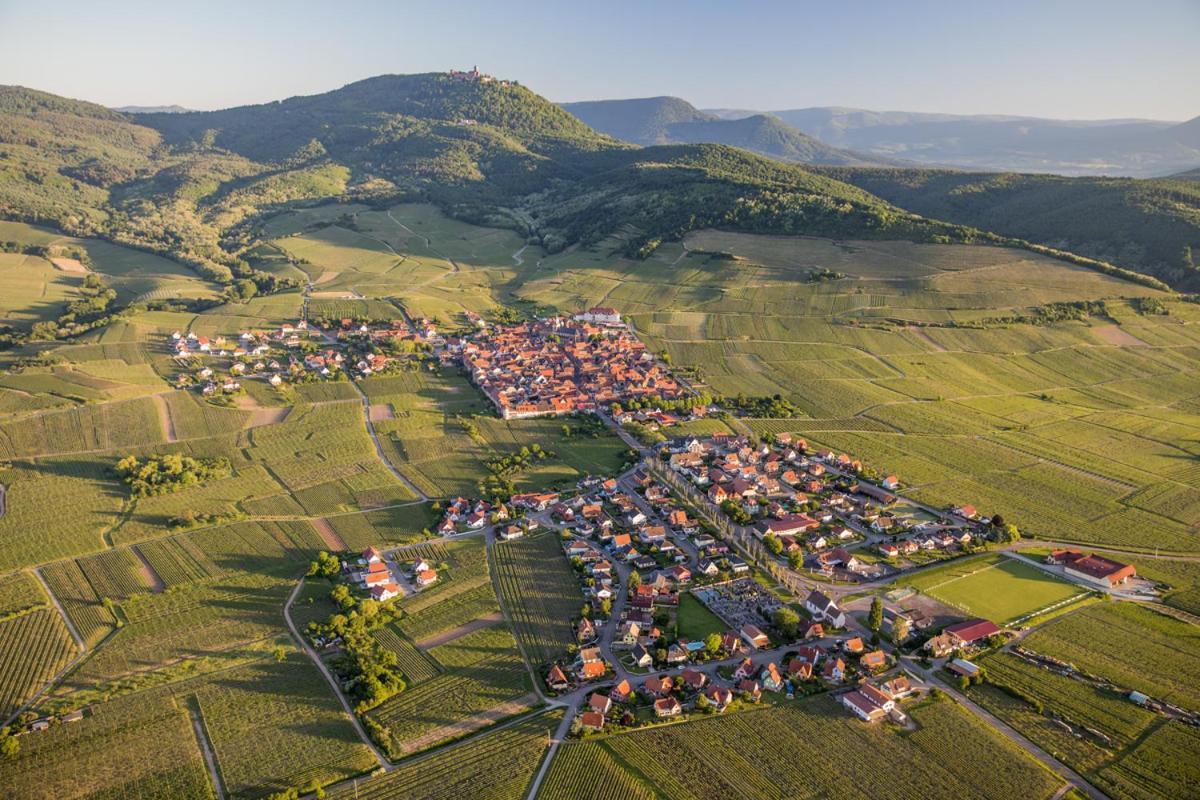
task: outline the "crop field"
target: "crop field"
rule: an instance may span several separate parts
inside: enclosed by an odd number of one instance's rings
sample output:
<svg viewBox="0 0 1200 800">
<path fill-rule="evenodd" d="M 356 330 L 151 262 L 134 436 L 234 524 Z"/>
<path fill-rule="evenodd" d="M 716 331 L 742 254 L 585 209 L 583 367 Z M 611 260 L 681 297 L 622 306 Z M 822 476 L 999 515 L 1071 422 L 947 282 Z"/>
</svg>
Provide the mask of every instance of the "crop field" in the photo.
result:
<svg viewBox="0 0 1200 800">
<path fill-rule="evenodd" d="M 563 768 L 556 759 L 551 765 L 546 786 L 555 790 L 548 798 L 606 798 L 615 796 L 600 781 L 583 781 L 565 769 L 594 759 L 586 751 L 595 748 L 607 751 L 608 758 L 594 757 L 608 773 L 623 768 L 627 781 L 644 787 L 638 794 L 676 799 L 722 796 L 753 798 L 804 797 L 864 797 L 926 798 L 930 797 L 1049 798 L 1062 782 L 1013 744 L 952 702 L 936 701 L 911 710 L 918 729 L 903 735 L 885 726 L 866 726 L 854 720 L 825 696 L 799 704 L 760 709 L 613 737 L 594 742 L 565 745 L 561 751 L 577 750 Z M 838 769 L 828 769 L 829 752 L 846 754 Z M 965 770 L 955 767 L 964 763 L 988 763 L 989 769 Z"/>
<path fill-rule="evenodd" d="M 438 664 L 432 660 L 399 631 L 395 622 L 373 632 L 373 636 L 380 645 L 397 656 L 397 665 L 409 686 L 434 677 L 440 672 Z"/>
<path fill-rule="evenodd" d="M 80 296 L 77 288 L 82 282 L 83 277 L 58 270 L 47 260 L 37 256 L 20 254 L 0 253 L 0 280 L 5 288 L 0 304 L 0 316 L 11 324 L 27 329 L 37 322 L 55 319 L 64 312 L 67 304 Z"/>
<path fill-rule="evenodd" d="M 1115 683 L 1191 709 L 1200 709 L 1200 628 L 1131 603 L 1107 603 L 1084 609 L 1056 620 L 1030 634 L 1023 643 L 1027 648 L 1071 663 L 1079 670 L 1103 677 Z"/>
<path fill-rule="evenodd" d="M 43 687 L 46 682 L 70 662 L 77 652 L 77 647 L 57 612 L 52 609 L 37 609 L 0 623 L 0 720 L 6 719 Z"/>
<path fill-rule="evenodd" d="M 410 765 L 403 765 L 393 771 L 329 791 L 327 796 L 332 800 L 455 800 L 466 797 L 490 800 L 522 800 L 549 742 L 550 737 L 562 718 L 562 711 L 551 711 L 519 722 L 503 730 L 476 738 L 470 742 Z"/>
<path fill-rule="evenodd" d="M 1195 728 L 1173 721 L 1163 724 L 1149 736 L 1140 742 L 1129 755 L 1100 771 L 1097 777 L 1097 786 L 1112 796 L 1142 799 L 1185 797 L 1194 792 L 1200 780 L 1200 760 L 1196 757 L 1200 750 L 1200 732 Z"/>
<path fill-rule="evenodd" d="M 565 742 L 558 750 L 537 796 L 546 800 L 655 800 L 659 795 L 618 762 L 611 748 L 602 743 L 585 743 Z"/>
<path fill-rule="evenodd" d="M 128 622 L 103 647 L 99 648 L 69 676 L 67 690 L 84 690 L 96 686 L 113 684 L 130 675 L 146 673 L 183 660 L 219 659 L 221 652 L 279 634 L 283 627 L 281 606 L 295 581 L 270 575 L 230 571 L 217 580 L 183 585 L 163 594 L 137 594 L 121 604 L 121 612 Z"/>
<path fill-rule="evenodd" d="M 29 572 L 19 571 L 0 577 L 0 621 L 46 605 L 47 601 L 46 595 L 34 577 Z"/>
<path fill-rule="evenodd" d="M 475 631 L 431 650 L 428 654 L 448 668 L 445 672 L 393 696 L 366 715 L 385 729 L 387 751 L 394 756 L 417 752 L 488 726 L 499 720 L 523 712 L 537 703 L 536 695 L 532 694 L 529 676 L 511 633 L 501 627 L 490 627 Z"/>
<path fill-rule="evenodd" d="M 1076 585 L 1059 579 L 1034 566 L 1000 554 L 996 554 L 957 563 L 947 568 L 928 571 L 911 578 L 901 578 L 900 582 L 913 587 L 969 615 L 991 620 L 1002 626 L 1025 619 L 1043 609 L 1086 595 L 1087 591 Z"/>
<path fill-rule="evenodd" d="M 377 764 L 368 747 L 363 744 L 321 675 L 304 654 L 293 650 L 282 663 L 269 659 L 211 677 L 196 693 L 199 709 L 212 744 L 225 786 L 234 796 L 258 796 L 287 788 L 322 785 L 366 772 Z"/>
<path fill-rule="evenodd" d="M 116 620 L 111 611 L 103 605 L 103 599 L 95 592 L 76 561 L 61 561 L 41 568 L 41 573 L 51 591 L 73 623 L 80 636 L 89 647 L 94 646 L 115 629 Z"/>
<path fill-rule="evenodd" d="M 20 752 L 13 758 L 0 760 L 0 784 L 14 797 L 42 800 L 60 800 L 65 797 L 139 798 L 143 800 L 210 800 L 214 795 L 193 728 L 183 703 L 165 693 L 153 691 L 92 707 L 83 721 L 60 725 L 21 739 Z"/>
<path fill-rule="evenodd" d="M 493 549 L 500 588 L 524 650 L 533 663 L 546 663 L 560 657 L 575 640 L 572 622 L 580 612 L 582 601 L 579 584 L 565 556 L 556 533 L 551 532 L 509 542 L 497 543 Z"/>
<path fill-rule="evenodd" d="M 1032 665 L 1012 655 L 1001 653 L 985 658 L 990 683 L 970 689 L 971 698 L 1080 773 L 1112 797 L 1133 798 L 1185 796 L 1195 773 L 1188 773 L 1200 746 L 1194 730 L 1130 703 L 1124 696 L 1088 685 Z M 996 687 L 1005 685 L 1042 704 L 1042 711 Z"/>
</svg>

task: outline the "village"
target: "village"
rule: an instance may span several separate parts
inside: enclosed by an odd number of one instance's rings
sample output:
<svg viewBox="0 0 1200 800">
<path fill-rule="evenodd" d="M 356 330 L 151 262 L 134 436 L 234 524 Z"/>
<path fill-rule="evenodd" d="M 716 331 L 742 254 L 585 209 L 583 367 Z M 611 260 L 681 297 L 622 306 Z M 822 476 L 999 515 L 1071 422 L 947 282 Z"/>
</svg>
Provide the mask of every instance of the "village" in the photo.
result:
<svg viewBox="0 0 1200 800">
<path fill-rule="evenodd" d="M 346 318 L 337 320 L 300 320 L 294 324 L 286 323 L 271 331 L 243 331 L 234 339 L 218 335 L 211 338 L 191 332 L 174 331 L 171 335 L 171 348 L 176 362 L 183 368 L 175 380 L 178 387 L 196 386 L 205 397 L 218 397 L 236 394 L 242 389 L 241 380 L 260 379 L 277 388 L 310 381 L 354 379 L 386 374 L 420 365 L 434 349 L 445 343 L 430 320 L 367 322 Z"/>
<path fill-rule="evenodd" d="M 590 412 L 621 400 L 643 398 L 673 399 L 682 395 L 682 390 L 664 365 L 649 353 L 613 308 L 594 308 L 568 319 L 553 317 L 485 330 L 461 345 L 461 360 L 470 377 L 505 419 Z"/>
<path fill-rule="evenodd" d="M 371 323 L 343 320 L 285 325 L 270 333 L 244 332 L 236 343 L 182 334 L 173 337 L 180 358 L 203 354 L 233 359 L 223 386 L 206 366 L 197 376 L 224 391 L 244 375 L 264 377 L 276 387 L 285 380 L 356 378 L 409 367 L 421 358 L 460 365 L 503 419 L 597 413 L 641 453 L 642 462 L 619 476 L 582 478 L 572 491 L 515 493 L 506 502 L 458 497 L 444 503 L 436 532 L 445 538 L 481 534 L 503 542 L 549 531 L 558 536 L 590 613 L 575 620 L 576 647 L 541 672 L 544 690 L 577 710 L 571 729 L 580 736 L 738 709 L 747 704 L 829 693 L 856 719 L 907 724 L 902 705 L 931 691 L 931 669 L 968 681 L 980 676 L 971 654 L 1006 645 L 1014 632 L 983 618 L 940 619 L 916 606 L 885 602 L 878 622 L 856 601 L 844 609 L 837 598 L 856 588 L 884 587 L 904 573 L 987 550 L 1004 532 L 969 504 L 939 510 L 902 496 L 896 475 L 879 476 L 866 464 L 785 433 L 752 438 L 729 433 L 677 437 L 649 447 L 633 441 L 619 426 L 646 423 L 668 433 L 680 417 L 650 407 L 631 413 L 619 405 L 651 398 L 678 400 L 688 395 L 613 309 L 598 307 L 574 316 L 533 319 L 513 325 L 491 325 L 475 317 L 470 336 L 442 336 L 430 321 Z M 385 602 L 419 592 L 440 580 L 435 565 L 370 548 L 340 564 L 345 578 L 373 601 Z M 1133 568 L 1092 554 L 1056 550 L 1044 565 L 1071 580 L 1112 589 L 1135 577 Z M 690 409 L 693 419 L 709 409 Z"/>
</svg>

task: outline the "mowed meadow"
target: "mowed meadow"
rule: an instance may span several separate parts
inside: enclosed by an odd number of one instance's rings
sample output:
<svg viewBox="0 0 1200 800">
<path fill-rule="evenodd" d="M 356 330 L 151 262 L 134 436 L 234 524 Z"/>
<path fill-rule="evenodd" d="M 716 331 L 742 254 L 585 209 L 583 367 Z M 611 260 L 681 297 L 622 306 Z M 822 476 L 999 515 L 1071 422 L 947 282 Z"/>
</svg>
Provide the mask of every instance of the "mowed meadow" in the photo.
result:
<svg viewBox="0 0 1200 800">
<path fill-rule="evenodd" d="M 608 431 L 581 420 L 499 420 L 470 382 L 452 367 L 276 390 L 254 379 L 229 408 L 173 386 L 172 331 L 231 337 L 312 316 L 431 319 L 446 333 L 468 331 L 467 314 L 572 313 L 596 304 L 614 306 L 693 384 L 725 395 L 782 395 L 800 409 L 795 418 L 746 421 L 756 432 L 795 432 L 898 475 L 917 497 L 934 504 L 969 502 L 1014 521 L 1029 535 L 1133 549 L 1196 552 L 1200 507 L 1200 307 L 1145 287 L 1017 250 L 888 242 L 860 243 L 700 232 L 640 260 L 625 258 L 623 235 L 550 255 L 513 231 L 453 221 L 428 205 L 335 204 L 291 211 L 262 222 L 263 242 L 247 255 L 257 268 L 306 283 L 307 288 L 204 309 L 139 311 L 77 337 L 1 352 L 0 395 L 0 704 L 5 716 L 85 711 L 84 720 L 23 738 L 18 758 L 0 761 L 0 783 L 19 797 L 213 797 L 254 798 L 363 778 L 331 790 L 332 796 L 444 796 L 465 786 L 496 797 L 523 797 L 557 722 L 555 712 L 534 716 L 369 780 L 378 762 L 286 624 L 282 610 L 318 550 L 400 546 L 438 565 L 439 584 L 398 604 L 398 617 L 373 635 L 401 663 L 409 687 L 367 714 L 387 755 L 401 759 L 540 706 L 526 664 L 563 657 L 573 640 L 568 620 L 582 600 L 555 538 L 547 534 L 485 550 L 481 541 L 427 541 L 440 499 L 477 496 L 492 463 L 537 444 L 545 456 L 507 476 L 518 490 L 556 488 L 621 469 L 629 449 Z M 821 699 L 800 708 L 755 712 L 755 718 L 560 749 L 558 759 L 604 770 L 628 796 L 703 794 L 644 761 L 644 746 L 661 752 L 735 742 L 759 722 L 809 732 L 794 744 L 827 737 L 859 752 L 882 746 L 891 757 L 943 756 L 947 726 L 980 750 L 999 746 L 946 703 L 914 715 L 929 728 L 912 736 L 866 734 Z M 39 226 L 0 222 L 0 241 L 79 248 L 124 302 L 215 298 L 219 289 L 178 264 L 105 242 L 71 239 Z M 56 318 L 78 295 L 86 275 L 24 253 L 0 255 L 0 314 L 21 329 Z M 134 498 L 113 469 L 121 457 L 175 454 L 228 461 L 229 474 L 173 493 Z M 974 784 L 932 767 L 915 777 L 961 794 L 1052 793 L 1057 783 L 1005 751 L 1014 768 L 1005 782 Z M 291 607 L 299 628 L 335 613 L 326 585 L 309 580 Z M 1038 307 L 1103 300 L 1079 319 L 1036 320 Z M 556 760 L 541 791 L 548 796 L 585 796 Z M 879 777 L 875 789 L 914 797 L 919 788 Z M 1183 608 L 1195 594 L 1190 573 L 1173 581 Z M 803 768 L 771 762 L 791 782 L 810 780 Z M 1067 653 L 1073 632 L 1064 624 L 1054 648 Z M 750 793 L 771 796 L 767 784 L 751 783 Z"/>
</svg>

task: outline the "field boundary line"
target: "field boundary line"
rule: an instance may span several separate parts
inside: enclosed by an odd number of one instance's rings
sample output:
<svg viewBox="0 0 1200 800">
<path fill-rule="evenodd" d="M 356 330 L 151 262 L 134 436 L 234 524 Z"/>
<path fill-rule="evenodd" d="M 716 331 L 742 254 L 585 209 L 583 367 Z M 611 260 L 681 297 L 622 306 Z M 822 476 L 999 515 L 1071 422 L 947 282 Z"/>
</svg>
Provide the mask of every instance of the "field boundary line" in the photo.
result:
<svg viewBox="0 0 1200 800">
<path fill-rule="evenodd" d="M 40 567 L 32 569 L 34 575 L 37 579 L 53 605 L 63 620 L 69 632 L 79 648 L 81 654 L 86 653 L 88 648 L 69 617 L 64 610 L 48 584 L 45 580 L 40 571 Z"/>
<path fill-rule="evenodd" d="M 217 800 L 225 800 L 224 786 L 211 744 L 211 740 L 200 711 L 189 704 L 187 710 L 193 724 L 194 731 L 203 756 L 206 762 L 210 777 Z M 198 702 L 193 694 L 193 699 L 198 706 Z"/>
</svg>

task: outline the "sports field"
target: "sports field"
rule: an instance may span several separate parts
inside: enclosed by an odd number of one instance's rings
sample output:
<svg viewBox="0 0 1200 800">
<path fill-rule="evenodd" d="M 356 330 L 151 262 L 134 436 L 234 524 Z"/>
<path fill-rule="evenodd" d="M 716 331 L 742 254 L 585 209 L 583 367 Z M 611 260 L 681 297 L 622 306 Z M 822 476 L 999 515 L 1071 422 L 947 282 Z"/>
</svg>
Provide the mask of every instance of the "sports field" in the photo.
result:
<svg viewBox="0 0 1200 800">
<path fill-rule="evenodd" d="M 929 571 L 901 581 L 946 604 L 955 607 L 972 616 L 991 620 L 999 625 L 1015 623 L 1042 610 L 1087 594 L 1081 587 L 1058 579 L 1036 567 L 1001 554 L 995 554 L 956 563 L 946 568 Z"/>
</svg>

